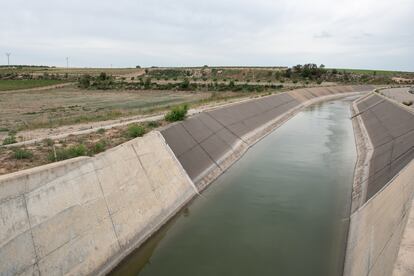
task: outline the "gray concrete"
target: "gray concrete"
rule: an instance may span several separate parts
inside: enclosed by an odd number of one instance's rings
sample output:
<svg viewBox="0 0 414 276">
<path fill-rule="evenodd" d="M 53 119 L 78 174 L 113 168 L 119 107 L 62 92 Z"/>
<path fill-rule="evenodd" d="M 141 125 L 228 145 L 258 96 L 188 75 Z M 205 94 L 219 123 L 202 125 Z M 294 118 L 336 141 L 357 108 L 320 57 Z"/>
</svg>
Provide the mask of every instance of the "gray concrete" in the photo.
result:
<svg viewBox="0 0 414 276">
<path fill-rule="evenodd" d="M 354 124 L 358 153 L 358 158 L 354 180 L 352 209 L 345 264 L 344 275 L 373 275 L 391 275 L 394 269 L 394 265 L 399 249 L 401 240 L 408 217 L 408 214 L 414 194 L 414 169 L 413 152 L 414 142 L 412 135 L 414 128 L 414 114 L 409 110 L 385 98 L 375 94 L 360 99 L 354 103 Z M 401 256 L 395 273 L 403 273 L 411 264 L 407 260 L 407 247 L 399 251 Z"/>
<path fill-rule="evenodd" d="M 159 133 L 153 132 L 142 138 L 138 138 L 91 158 L 78 158 L 7 175 L 0 177 L 0 275 L 37 275 L 84 275 L 104 272 L 147 238 L 197 193 L 196 189 Z"/>
<path fill-rule="evenodd" d="M 299 111 L 304 107 L 319 101 L 359 92 L 372 90 L 373 86 L 338 86 L 340 87 L 298 89 L 289 92 L 260 98 L 216 109 L 198 114 L 184 121 L 167 127 L 161 131 L 167 142 L 197 187 L 201 189 L 224 171 L 249 147 Z"/>
<path fill-rule="evenodd" d="M 402 238 L 400 247 L 397 259 L 394 267 L 393 276 L 410 276 L 414 275 L 414 216 L 414 205 L 412 200 L 411 202 L 411 208 L 409 211 L 407 224 Z"/>
<path fill-rule="evenodd" d="M 408 218 L 408 214 L 413 196 L 414 192 L 414 161 L 412 161 L 381 190 L 372 197 L 360 208 L 351 215 L 351 218 L 346 257 L 344 275 L 346 276 L 350 275 L 357 276 L 364 275 L 371 276 L 384 275 L 384 276 L 392 274 L 399 249 L 401 239 Z"/>
<path fill-rule="evenodd" d="M 374 149 L 373 155 L 370 161 L 370 170 L 367 182 L 367 193 L 365 198 L 365 202 L 374 195 L 406 165 L 414 158 L 414 114 L 404 109 L 390 101 L 377 95 L 372 95 L 365 100 L 358 103 L 358 108 L 363 121 L 373 145 Z"/>
<path fill-rule="evenodd" d="M 400 103 L 412 101 L 413 103 L 413 105 L 410 106 L 410 108 L 414 109 L 414 95 L 408 92 L 410 88 L 408 87 L 404 87 L 400 88 L 393 88 L 380 90 L 380 93 L 385 96 Z"/>
<path fill-rule="evenodd" d="M 198 192 L 192 181 L 196 182 L 200 191 L 243 155 L 248 148 L 293 116 L 305 106 L 321 101 L 372 89 L 372 87 L 348 87 L 304 89 L 256 99 L 208 111 L 194 116 L 183 122 L 174 124 L 162 130 L 162 135 L 155 131 L 142 138 L 138 138 L 91 158 L 86 157 L 69 160 L 2 176 L 0 178 L 0 275 L 42 274 L 47 275 L 75 275 L 98 274 L 105 272 L 143 242 Z M 406 146 L 400 141 L 402 149 Z"/>
</svg>

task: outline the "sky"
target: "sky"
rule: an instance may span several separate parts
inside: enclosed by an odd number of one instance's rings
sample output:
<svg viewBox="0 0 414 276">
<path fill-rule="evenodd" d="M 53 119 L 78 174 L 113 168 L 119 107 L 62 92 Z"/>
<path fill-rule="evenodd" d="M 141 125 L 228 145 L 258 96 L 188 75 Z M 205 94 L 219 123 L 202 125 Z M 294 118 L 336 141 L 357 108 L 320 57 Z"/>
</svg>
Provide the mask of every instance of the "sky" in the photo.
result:
<svg viewBox="0 0 414 276">
<path fill-rule="evenodd" d="M 161 66 L 254 66 L 288 66 L 307 63 L 323 64 L 331 68 L 357 68 L 414 71 L 414 0 L 257 0 L 253 1 L 237 0 L 119 0 L 115 1 L 99 0 L 0 0 L 2 12 L 0 19 L 0 64 L 7 64 L 6 53 L 11 52 L 10 64 L 25 64 L 59 66 L 66 66 L 66 57 L 69 57 L 69 65 L 75 67 L 110 67 Z"/>
</svg>

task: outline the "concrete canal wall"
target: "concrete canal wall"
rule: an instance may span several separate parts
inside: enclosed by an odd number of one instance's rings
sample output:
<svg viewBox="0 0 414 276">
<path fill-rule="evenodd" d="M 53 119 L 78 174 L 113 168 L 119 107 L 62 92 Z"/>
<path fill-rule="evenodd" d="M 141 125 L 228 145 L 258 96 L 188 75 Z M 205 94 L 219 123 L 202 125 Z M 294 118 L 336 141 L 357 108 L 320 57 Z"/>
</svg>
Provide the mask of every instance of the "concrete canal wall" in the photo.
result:
<svg viewBox="0 0 414 276">
<path fill-rule="evenodd" d="M 118 262 L 156 230 L 190 199 L 196 194 L 195 187 L 175 158 L 160 134 L 154 132 L 142 138 L 135 139 L 92 158 L 84 157 L 48 165 L 0 177 L 0 275 L 50 275 L 86 275 L 101 272 Z"/>
<path fill-rule="evenodd" d="M 188 174 L 199 189 L 203 189 L 239 158 L 240 158 L 247 149 L 266 135 L 289 119 L 304 107 L 316 102 L 364 91 L 371 91 L 373 86 L 339 86 L 337 87 L 329 87 L 301 89 L 248 101 L 201 113 L 192 117 L 185 121 L 169 126 L 161 131 L 167 142 Z"/>
<path fill-rule="evenodd" d="M 399 249 L 402 236 L 406 224 L 414 193 L 414 114 L 403 107 L 385 98 L 375 94 L 374 93 L 354 103 L 355 120 L 359 158 L 355 177 L 352 210 L 345 265 L 344 275 L 391 275 L 393 271 Z"/>
<path fill-rule="evenodd" d="M 195 195 L 232 164 L 252 145 L 306 106 L 315 102 L 374 89 L 369 86 L 344 86 L 338 87 L 303 89 L 257 99 L 201 113 L 183 122 L 175 124 L 159 132 L 153 132 L 142 138 L 138 138 L 91 158 L 84 157 L 56 163 L 11 174 L 0 177 L 0 275 L 92 275 L 104 273 L 150 236 Z"/>
</svg>

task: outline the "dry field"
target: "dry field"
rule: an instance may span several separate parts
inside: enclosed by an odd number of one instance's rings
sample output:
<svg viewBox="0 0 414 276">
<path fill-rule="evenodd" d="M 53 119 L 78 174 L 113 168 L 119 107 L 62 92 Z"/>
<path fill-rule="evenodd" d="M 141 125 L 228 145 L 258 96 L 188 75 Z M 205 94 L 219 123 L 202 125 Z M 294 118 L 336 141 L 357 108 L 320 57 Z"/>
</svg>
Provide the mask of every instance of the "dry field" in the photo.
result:
<svg viewBox="0 0 414 276">
<path fill-rule="evenodd" d="M 110 120 L 126 116 L 149 113 L 174 105 L 186 102 L 193 102 L 208 98 L 211 93 L 200 93 L 169 91 L 105 91 L 81 90 L 73 86 L 56 89 L 40 91 L 30 91 L 0 92 L 0 131 L 5 132 L 12 130 L 18 130 L 42 128 L 51 128 L 60 126 L 86 122 Z"/>
</svg>

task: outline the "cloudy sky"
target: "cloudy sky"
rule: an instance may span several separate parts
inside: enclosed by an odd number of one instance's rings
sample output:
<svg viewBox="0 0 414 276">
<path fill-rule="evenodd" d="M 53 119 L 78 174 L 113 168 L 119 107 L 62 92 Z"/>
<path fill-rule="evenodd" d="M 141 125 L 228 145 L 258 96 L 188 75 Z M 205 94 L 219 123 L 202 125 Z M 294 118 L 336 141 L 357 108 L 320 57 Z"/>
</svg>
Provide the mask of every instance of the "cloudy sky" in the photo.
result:
<svg viewBox="0 0 414 276">
<path fill-rule="evenodd" d="M 294 65 L 300 63 L 322 63 L 329 67 L 388 69 L 414 71 L 414 0 L 256 0 L 252 1 L 238 0 L 119 0 L 115 1 L 101 0 L 11 0 L 1 2 L 0 33 L 0 64 L 7 63 L 5 52 L 12 52 L 11 63 L 65 66 L 65 56 L 70 56 L 70 65 L 80 67 L 123 67 L 139 65 L 147 66 L 246 65 Z"/>
</svg>

